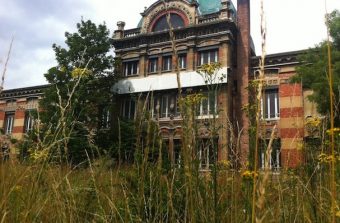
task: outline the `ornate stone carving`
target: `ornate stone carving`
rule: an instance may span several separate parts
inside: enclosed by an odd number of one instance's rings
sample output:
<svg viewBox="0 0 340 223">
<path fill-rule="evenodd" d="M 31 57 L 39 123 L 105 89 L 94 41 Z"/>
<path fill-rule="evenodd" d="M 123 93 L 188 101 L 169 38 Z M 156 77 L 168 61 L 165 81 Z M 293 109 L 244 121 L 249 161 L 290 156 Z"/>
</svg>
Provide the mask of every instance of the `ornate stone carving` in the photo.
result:
<svg viewBox="0 0 340 223">
<path fill-rule="evenodd" d="M 175 0 L 177 1 L 171 1 L 166 3 L 167 5 L 167 9 L 169 10 L 176 11 L 182 14 L 187 18 L 188 24 L 194 24 L 195 22 L 195 12 L 196 10 L 194 6 L 190 6 L 188 3 L 181 1 Z M 154 8 L 150 10 L 147 14 L 143 15 L 143 22 L 141 32 L 143 33 L 147 33 L 150 29 L 150 27 L 155 19 L 161 14 L 165 12 L 166 8 L 161 0 L 156 6 L 153 6 Z"/>
</svg>

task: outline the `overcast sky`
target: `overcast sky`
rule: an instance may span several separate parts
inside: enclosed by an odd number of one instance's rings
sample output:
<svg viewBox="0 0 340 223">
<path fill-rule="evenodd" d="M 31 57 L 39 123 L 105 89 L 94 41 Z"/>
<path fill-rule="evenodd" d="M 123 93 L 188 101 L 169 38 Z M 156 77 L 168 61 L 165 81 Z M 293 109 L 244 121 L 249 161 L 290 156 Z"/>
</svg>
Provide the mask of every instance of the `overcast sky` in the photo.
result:
<svg viewBox="0 0 340 223">
<path fill-rule="evenodd" d="M 82 16 L 85 20 L 89 19 L 98 24 L 105 22 L 112 33 L 116 26 L 117 21 L 126 21 L 126 28 L 135 28 L 141 18 L 140 12 L 157 0 L 37 0 L 0 0 L 0 71 L 3 71 L 4 66 L 12 36 L 14 37 L 12 52 L 6 72 L 5 89 L 32 86 L 46 83 L 43 75 L 48 69 L 56 64 L 52 47 L 53 42 L 61 46 L 65 39 L 64 35 L 65 31 L 76 32 L 76 23 L 80 21 Z M 313 46 L 326 38 L 326 30 L 324 26 L 325 0 L 264 0 L 267 25 L 267 53 L 275 53 L 305 49 Z M 252 33 L 258 55 L 260 51 L 260 0 L 251 0 Z M 340 9 L 340 0 L 327 0 L 327 8 L 329 12 L 335 9 Z M 233 0 L 235 7 L 237 0 Z"/>
</svg>

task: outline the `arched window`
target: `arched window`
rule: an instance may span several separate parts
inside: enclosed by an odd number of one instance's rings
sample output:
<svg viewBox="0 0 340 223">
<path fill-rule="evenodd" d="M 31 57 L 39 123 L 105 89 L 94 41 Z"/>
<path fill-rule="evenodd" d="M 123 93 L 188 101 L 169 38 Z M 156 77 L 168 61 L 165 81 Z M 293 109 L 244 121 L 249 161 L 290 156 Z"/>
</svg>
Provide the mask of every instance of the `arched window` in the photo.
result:
<svg viewBox="0 0 340 223">
<path fill-rule="evenodd" d="M 169 26 L 167 22 L 167 16 L 166 14 L 162 16 L 155 22 L 155 23 L 152 29 L 153 32 L 161 31 L 170 29 L 169 28 Z M 177 15 L 179 14 L 171 13 L 170 16 L 170 21 L 173 28 L 185 27 L 185 23 L 181 16 Z"/>
</svg>

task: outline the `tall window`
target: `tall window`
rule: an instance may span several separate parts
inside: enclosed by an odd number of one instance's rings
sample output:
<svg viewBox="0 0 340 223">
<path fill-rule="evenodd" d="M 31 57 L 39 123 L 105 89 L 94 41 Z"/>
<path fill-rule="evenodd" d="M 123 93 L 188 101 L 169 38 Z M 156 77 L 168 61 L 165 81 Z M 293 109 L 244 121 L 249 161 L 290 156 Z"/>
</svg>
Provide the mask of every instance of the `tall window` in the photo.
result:
<svg viewBox="0 0 340 223">
<path fill-rule="evenodd" d="M 279 102 L 278 89 L 269 89 L 271 90 L 266 90 L 265 93 L 261 102 L 262 104 L 262 117 L 265 119 L 276 119 L 280 117 Z"/>
<path fill-rule="evenodd" d="M 212 50 L 207 50 L 201 51 L 199 52 L 198 61 L 198 65 L 200 66 L 204 64 L 207 64 L 214 63 L 218 62 L 218 49 L 210 49 Z"/>
<path fill-rule="evenodd" d="M 5 124 L 4 122 L 5 126 L 4 124 L 5 130 L 5 134 L 12 134 L 14 122 L 14 112 L 10 112 L 12 113 L 6 113 L 5 116 Z"/>
<path fill-rule="evenodd" d="M 28 133 L 33 130 L 34 126 L 34 118 L 31 112 L 29 110 L 27 113 L 26 111 L 25 118 L 25 123 L 24 128 L 26 133 Z"/>
<path fill-rule="evenodd" d="M 139 72 L 139 61 L 137 60 L 133 61 L 131 61 L 123 62 L 123 70 L 124 76 L 130 76 L 137 75 Z"/>
<path fill-rule="evenodd" d="M 187 58 L 186 54 L 179 54 L 178 58 L 179 62 L 178 60 L 178 65 L 180 69 L 186 69 L 187 65 Z"/>
<path fill-rule="evenodd" d="M 198 143 L 198 152 L 197 156 L 199 161 L 199 168 L 202 169 L 209 169 L 212 164 L 214 164 L 216 150 L 218 149 L 218 144 L 217 146 L 218 140 L 219 139 L 210 140 L 212 139 L 200 139 Z"/>
<path fill-rule="evenodd" d="M 149 73 L 156 73 L 158 70 L 158 58 L 150 58 L 149 61 Z"/>
<path fill-rule="evenodd" d="M 205 93 L 203 94 L 203 98 L 200 103 L 197 107 L 197 115 L 200 116 L 205 116 L 215 114 L 217 105 L 216 94 L 212 92 L 210 93 Z"/>
<path fill-rule="evenodd" d="M 123 117 L 129 119 L 133 119 L 135 117 L 136 107 L 136 103 L 134 99 L 127 99 L 123 101 L 121 113 Z"/>
<path fill-rule="evenodd" d="M 111 125 L 111 113 L 109 107 L 106 107 L 102 109 L 101 120 L 101 128 L 104 129 L 109 129 Z"/>
<path fill-rule="evenodd" d="M 181 164 L 181 153 L 182 143 L 181 139 L 173 139 L 173 152 L 174 164 L 178 165 L 179 167 Z"/>
<path fill-rule="evenodd" d="M 172 69 L 172 56 L 163 56 L 162 61 L 163 67 L 162 65 L 162 70 L 165 71 L 171 71 Z"/>
<path fill-rule="evenodd" d="M 273 170 L 278 170 L 281 166 L 281 153 L 280 149 L 281 147 L 281 143 L 280 139 L 274 139 L 272 145 L 271 149 L 272 149 L 269 159 L 269 168 Z M 266 153 L 269 143 L 270 140 L 268 139 L 264 140 L 261 140 L 260 143 L 260 152 L 259 163 L 261 168 L 264 169 L 266 164 L 265 165 L 266 159 Z"/>
</svg>

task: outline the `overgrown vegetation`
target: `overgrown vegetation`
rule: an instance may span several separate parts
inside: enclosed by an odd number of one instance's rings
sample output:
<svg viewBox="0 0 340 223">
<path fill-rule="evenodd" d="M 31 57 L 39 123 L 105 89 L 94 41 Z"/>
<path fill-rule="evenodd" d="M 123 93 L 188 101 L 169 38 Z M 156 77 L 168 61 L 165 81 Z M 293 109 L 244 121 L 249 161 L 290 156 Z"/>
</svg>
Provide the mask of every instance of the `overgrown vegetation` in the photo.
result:
<svg viewBox="0 0 340 223">
<path fill-rule="evenodd" d="M 329 116 L 329 107 L 330 101 L 328 93 L 329 91 L 329 76 L 327 68 L 328 66 L 328 60 L 327 41 L 324 41 L 316 46 L 315 48 L 309 49 L 306 54 L 301 55 L 300 60 L 302 65 L 298 67 L 297 74 L 293 79 L 293 81 L 297 81 L 302 83 L 304 88 L 307 88 L 313 90 L 313 94 L 308 98 L 318 104 L 318 111 L 322 114 Z M 330 36 L 332 39 L 331 48 L 332 48 L 331 52 L 333 76 L 334 106 L 336 127 L 340 125 L 340 61 L 340 12 L 336 10 L 329 14 L 328 24 L 330 32 Z"/>
<path fill-rule="evenodd" d="M 97 25 L 89 21 L 82 21 L 77 26 L 77 32 L 73 34 L 66 32 L 65 37 L 66 48 L 54 44 L 53 47 L 58 65 L 50 69 L 45 75 L 46 79 L 51 85 L 44 93 L 44 98 L 40 101 L 39 114 L 39 119 L 42 125 L 35 129 L 36 133 L 35 140 L 38 145 L 31 145 L 31 150 L 40 150 L 44 147 L 49 147 L 50 158 L 56 161 L 77 164 L 87 159 L 88 156 L 97 157 L 104 152 L 108 152 L 112 149 L 113 139 L 112 120 L 110 115 L 114 108 L 114 95 L 111 90 L 113 85 L 119 76 L 113 70 L 115 62 L 110 52 L 111 48 L 111 40 L 109 31 L 105 24 Z"/>
<path fill-rule="evenodd" d="M 330 155 L 328 149 L 330 145 L 329 133 L 334 133 L 336 149 L 340 147 L 340 129 L 334 128 L 327 132 L 327 123 L 318 120 L 308 123 L 310 130 L 318 137 L 303 146 L 307 157 L 306 164 L 294 170 L 282 169 L 280 174 L 257 171 L 256 164 L 253 170 L 236 169 L 227 161 L 217 162 L 217 146 L 213 136 L 209 142 L 216 157 L 210 167 L 212 171 L 202 171 L 197 154 L 200 145 L 197 128 L 201 124 L 206 125 L 211 137 L 221 130 L 234 132 L 229 125 L 221 125 L 215 117 L 224 111 L 214 109 L 212 118 L 208 122 L 199 123 L 195 120 L 198 105 L 205 97 L 200 94 L 182 95 L 179 102 L 183 124 L 182 139 L 179 162 L 175 163 L 166 149 L 159 130 L 159 123 L 148 110 L 147 100 L 138 101 L 138 112 L 134 123 L 118 120 L 119 128 L 114 134 L 117 138 L 114 143 L 110 143 L 110 135 L 100 134 L 101 108 L 107 101 L 111 107 L 113 100 L 110 95 L 110 88 L 115 79 L 113 73 L 103 74 L 113 66 L 112 57 L 106 56 L 108 51 L 108 32 L 105 26 L 97 26 L 90 22 L 82 21 L 78 26 L 79 34 L 66 34 L 69 50 L 54 46 L 58 60 L 59 66 L 51 69 L 46 76 L 52 85 L 42 103 L 42 114 L 38 113 L 43 125 L 37 125 L 36 134 L 32 134 L 22 146 L 29 150 L 29 162 L 7 162 L 0 164 L 0 222 L 205 222 L 314 222 L 331 222 L 333 213 L 331 214 L 333 197 L 330 184 L 332 180 L 330 163 L 336 162 L 335 183 L 338 194 L 340 174 L 340 155 Z M 218 75 L 219 64 L 204 65 L 199 72 L 206 80 L 209 94 L 214 94 L 219 88 L 219 84 L 208 80 L 223 77 Z M 119 165 L 112 165 L 112 158 L 109 152 L 106 157 L 100 149 L 111 147 Z M 126 166 L 119 161 L 133 159 L 133 164 Z M 258 101 L 262 90 L 256 83 L 257 89 Z M 340 211 L 338 205 L 335 214 L 340 220 Z M 98 45 L 89 44 L 93 40 L 103 43 Z M 79 168 L 80 164 L 86 164 L 87 168 Z M 95 99 L 103 96 L 103 101 Z M 260 117 L 256 106 L 257 114 L 251 114 Z M 95 156 L 91 151 L 98 151 Z M 101 60 L 94 62 L 98 56 Z"/>
</svg>

